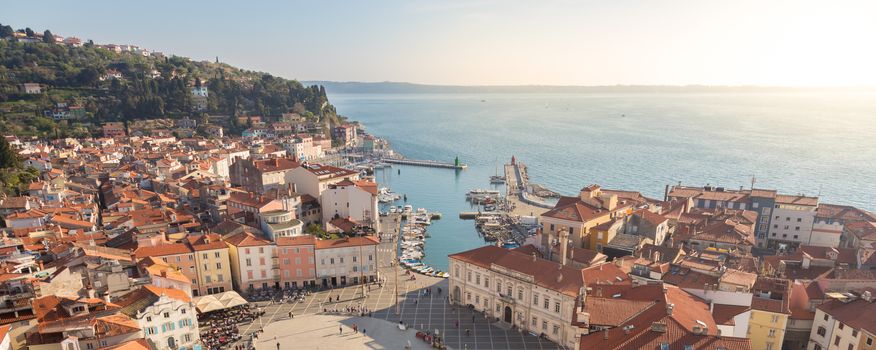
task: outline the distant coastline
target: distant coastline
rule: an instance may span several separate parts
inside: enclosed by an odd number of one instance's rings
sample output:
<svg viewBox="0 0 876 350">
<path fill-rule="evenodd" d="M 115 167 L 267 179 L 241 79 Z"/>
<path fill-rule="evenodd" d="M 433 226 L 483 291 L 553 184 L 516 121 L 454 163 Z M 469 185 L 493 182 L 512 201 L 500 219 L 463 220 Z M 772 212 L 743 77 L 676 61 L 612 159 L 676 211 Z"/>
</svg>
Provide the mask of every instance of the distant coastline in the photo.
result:
<svg viewBox="0 0 876 350">
<path fill-rule="evenodd" d="M 667 85 L 629 85 L 595 86 L 530 85 L 510 85 L 506 86 L 496 85 L 469 86 L 461 85 L 435 85 L 398 82 L 348 82 L 326 81 L 300 81 L 306 85 L 318 85 L 325 86 L 327 93 L 479 93 L 749 93 L 784 92 L 876 92 L 876 87 L 812 87 L 726 86 L 690 85 L 677 86 Z"/>
</svg>

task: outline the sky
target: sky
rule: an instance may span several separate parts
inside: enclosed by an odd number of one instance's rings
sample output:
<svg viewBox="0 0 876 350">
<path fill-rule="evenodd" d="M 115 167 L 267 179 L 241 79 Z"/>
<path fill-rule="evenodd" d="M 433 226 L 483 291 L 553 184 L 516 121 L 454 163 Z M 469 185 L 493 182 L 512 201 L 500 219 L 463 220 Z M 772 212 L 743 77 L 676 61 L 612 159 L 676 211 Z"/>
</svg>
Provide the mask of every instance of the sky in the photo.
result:
<svg viewBox="0 0 876 350">
<path fill-rule="evenodd" d="M 8 2 L 1 7 L 0 22 L 17 28 L 50 29 L 56 34 L 91 39 L 98 43 L 135 44 L 152 50 L 203 60 L 219 60 L 236 66 L 300 80 L 363 81 L 390 81 L 453 85 L 673 85 L 876 86 L 876 1 L 868 0 L 755 0 L 685 0 L 519 1 L 478 0 L 466 1 L 221 1 L 65 1 L 41 0 L 38 7 L 27 1 Z"/>
</svg>

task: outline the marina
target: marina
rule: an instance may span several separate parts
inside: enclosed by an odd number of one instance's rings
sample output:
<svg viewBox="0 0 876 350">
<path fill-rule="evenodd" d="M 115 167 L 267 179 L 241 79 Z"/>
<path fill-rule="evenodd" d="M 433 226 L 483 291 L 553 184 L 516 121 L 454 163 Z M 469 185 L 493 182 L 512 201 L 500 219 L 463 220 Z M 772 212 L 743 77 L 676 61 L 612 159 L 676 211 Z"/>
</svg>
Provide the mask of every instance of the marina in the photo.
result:
<svg viewBox="0 0 876 350">
<path fill-rule="evenodd" d="M 411 271 L 428 276 L 445 278 L 449 277 L 449 274 L 423 262 L 425 255 L 425 251 L 426 239 L 430 237 L 427 231 L 427 226 L 431 224 L 431 215 L 426 209 L 420 208 L 415 212 L 411 211 L 411 207 L 408 204 L 400 215 L 407 213 L 407 218 L 403 217 L 401 218 L 407 222 L 402 226 L 399 238 L 399 262 L 402 266 Z"/>
</svg>

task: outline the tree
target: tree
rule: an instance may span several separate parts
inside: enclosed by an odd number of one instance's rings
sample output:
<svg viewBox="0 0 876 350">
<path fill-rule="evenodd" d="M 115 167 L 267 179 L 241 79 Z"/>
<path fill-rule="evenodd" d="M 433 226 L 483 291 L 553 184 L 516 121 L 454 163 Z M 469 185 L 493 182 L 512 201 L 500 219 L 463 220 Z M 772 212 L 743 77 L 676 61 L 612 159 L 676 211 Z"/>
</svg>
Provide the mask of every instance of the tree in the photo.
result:
<svg viewBox="0 0 876 350">
<path fill-rule="evenodd" d="M 11 37 L 14 35 L 14 31 L 12 27 L 8 25 L 0 25 L 0 38 L 4 38 Z"/>
<path fill-rule="evenodd" d="M 13 150 L 8 142 L 5 138 L 0 138 L 0 168 L 6 169 L 7 168 L 13 168 L 19 166 L 19 159 L 17 153 Z"/>
<path fill-rule="evenodd" d="M 25 30 L 26 36 L 29 37 L 33 37 L 35 36 L 35 32 L 30 28 L 28 26 Z"/>
<path fill-rule="evenodd" d="M 55 41 L 54 37 L 50 30 L 45 30 L 43 34 L 43 42 L 46 43 L 54 43 Z"/>
</svg>

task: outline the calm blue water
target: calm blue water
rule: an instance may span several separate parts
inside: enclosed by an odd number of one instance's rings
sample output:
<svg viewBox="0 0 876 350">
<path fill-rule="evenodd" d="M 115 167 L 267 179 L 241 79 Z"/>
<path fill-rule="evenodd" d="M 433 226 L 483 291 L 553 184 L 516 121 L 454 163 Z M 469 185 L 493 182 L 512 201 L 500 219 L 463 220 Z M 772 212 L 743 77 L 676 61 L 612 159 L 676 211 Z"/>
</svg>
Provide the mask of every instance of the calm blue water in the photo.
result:
<svg viewBox="0 0 876 350">
<path fill-rule="evenodd" d="M 872 210 L 876 208 L 876 93 L 781 93 L 535 94 L 333 94 L 329 97 L 340 113 L 364 124 L 370 133 L 390 140 L 394 149 L 410 158 L 452 161 L 457 154 L 470 168 L 464 171 L 397 166 L 390 172 L 377 174 L 378 181 L 407 196 L 411 205 L 442 212 L 446 218 L 431 225 L 426 262 L 446 268 L 446 255 L 484 244 L 474 232 L 473 222 L 458 220 L 458 212 L 471 209 L 463 195 L 472 188 L 489 186 L 488 177 L 495 172 L 496 163 L 506 163 L 513 154 L 528 165 L 532 181 L 569 195 L 588 184 L 597 183 L 607 188 L 633 190 L 661 199 L 665 185 L 680 182 L 692 185 L 710 184 L 732 188 L 749 185 L 754 174 L 759 188 L 775 188 L 786 193 L 820 194 L 823 202 L 853 205 Z"/>
</svg>

